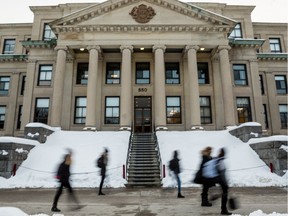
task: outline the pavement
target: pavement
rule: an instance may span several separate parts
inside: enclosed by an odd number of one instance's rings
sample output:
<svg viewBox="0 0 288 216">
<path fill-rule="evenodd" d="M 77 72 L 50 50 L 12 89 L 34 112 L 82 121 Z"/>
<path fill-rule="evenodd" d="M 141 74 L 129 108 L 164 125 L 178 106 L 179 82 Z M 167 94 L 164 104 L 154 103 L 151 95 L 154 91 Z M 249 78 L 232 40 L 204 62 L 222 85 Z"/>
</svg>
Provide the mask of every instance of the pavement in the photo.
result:
<svg viewBox="0 0 288 216">
<path fill-rule="evenodd" d="M 41 214 L 42 213 L 51 216 L 145 216 L 215 216 L 220 215 L 220 199 L 213 202 L 213 207 L 200 207 L 200 200 L 201 188 L 183 188 L 182 193 L 185 197 L 184 199 L 177 198 L 177 188 L 124 188 L 110 189 L 104 188 L 103 192 L 107 195 L 103 196 L 98 196 L 97 189 L 88 188 L 90 189 L 75 189 L 75 193 L 81 204 L 86 205 L 81 209 L 76 211 L 72 210 L 75 205 L 68 200 L 68 191 L 64 190 L 64 192 L 60 198 L 58 207 L 62 212 L 56 214 L 50 211 L 52 202 L 57 189 L 0 189 L 0 207 L 17 207 L 29 215 Z M 261 210 L 266 214 L 274 212 L 281 213 L 288 213 L 287 208 L 287 188 L 271 187 L 264 188 L 250 187 L 246 188 L 230 188 L 229 191 L 230 196 L 236 197 L 238 201 L 239 207 L 233 214 L 248 215 L 254 211 Z M 220 192 L 219 189 L 210 189 L 209 194 L 216 194 Z"/>
</svg>

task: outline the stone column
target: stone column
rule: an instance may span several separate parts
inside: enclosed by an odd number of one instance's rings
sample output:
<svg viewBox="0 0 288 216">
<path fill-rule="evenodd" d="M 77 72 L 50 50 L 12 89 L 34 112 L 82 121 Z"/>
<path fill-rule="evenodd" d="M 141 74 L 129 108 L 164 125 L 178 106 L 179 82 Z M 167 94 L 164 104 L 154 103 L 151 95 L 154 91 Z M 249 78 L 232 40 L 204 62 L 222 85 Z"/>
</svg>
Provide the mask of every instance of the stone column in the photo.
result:
<svg viewBox="0 0 288 216">
<path fill-rule="evenodd" d="M 68 48 L 65 46 L 58 47 L 60 46 L 58 46 L 54 49 L 57 50 L 57 56 L 55 73 L 54 77 L 53 92 L 52 104 L 51 109 L 52 109 L 51 116 L 51 122 L 50 122 L 52 126 L 61 126 L 61 120 L 62 110 L 64 82 L 65 73 L 66 65 L 66 60 L 67 52 Z"/>
<path fill-rule="evenodd" d="M 25 85 L 25 89 L 23 101 L 22 117 L 21 122 L 21 131 L 24 131 L 26 125 L 31 122 L 32 116 L 32 111 L 34 110 L 32 107 L 33 94 L 35 78 L 36 68 L 36 60 L 29 59 L 28 61 L 27 68 Z"/>
<path fill-rule="evenodd" d="M 198 77 L 197 58 L 196 54 L 198 49 L 199 49 L 199 46 L 196 46 L 190 45 L 185 47 L 185 51 L 187 52 L 188 65 L 189 93 L 190 114 L 190 120 L 191 128 L 196 126 L 196 127 L 201 125 L 200 105 L 199 102 L 199 90 Z"/>
<path fill-rule="evenodd" d="M 220 59 L 220 69 L 222 85 L 222 89 L 224 106 L 224 122 L 225 126 L 231 126 L 236 125 L 235 120 L 235 107 L 233 95 L 232 81 L 232 77 L 231 72 L 229 60 L 228 50 L 232 49 L 231 48 L 230 46 L 219 46 L 218 48 Z"/>
<path fill-rule="evenodd" d="M 254 107 L 255 121 L 261 124 L 262 128 L 262 130 L 265 130 L 265 123 L 264 119 L 265 119 L 264 113 L 263 106 L 261 91 L 259 78 L 258 61 L 257 59 L 253 59 L 255 60 L 250 60 L 250 66 L 251 82 L 253 97 L 254 103 Z"/>
<path fill-rule="evenodd" d="M 86 120 L 86 127 L 96 127 L 96 112 L 97 108 L 96 103 L 97 81 L 98 75 L 98 62 L 99 54 L 101 51 L 100 46 L 88 46 L 87 48 L 89 52 L 89 62 L 88 75 L 87 96 Z"/>
<path fill-rule="evenodd" d="M 155 124 L 156 128 L 159 127 L 165 127 L 166 125 L 166 107 L 165 80 L 165 69 L 164 58 L 164 54 L 166 47 L 163 45 L 155 45 L 153 46 L 153 50 L 155 57 L 155 67 L 154 72 L 155 76 L 154 81 L 154 96 L 155 120 Z"/>
<path fill-rule="evenodd" d="M 120 124 L 121 128 L 124 127 L 131 127 L 132 119 L 132 80 L 131 59 L 131 54 L 133 51 L 133 46 L 121 46 L 120 49 L 122 53 L 121 77 L 121 84 L 120 113 Z"/>
</svg>

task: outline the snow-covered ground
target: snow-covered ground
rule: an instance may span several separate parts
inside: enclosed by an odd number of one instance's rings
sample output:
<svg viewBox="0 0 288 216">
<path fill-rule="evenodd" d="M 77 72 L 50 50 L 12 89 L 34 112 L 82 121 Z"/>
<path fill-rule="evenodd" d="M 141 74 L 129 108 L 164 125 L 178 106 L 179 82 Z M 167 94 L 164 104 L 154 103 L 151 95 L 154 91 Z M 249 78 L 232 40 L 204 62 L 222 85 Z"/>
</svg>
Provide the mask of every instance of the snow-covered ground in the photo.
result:
<svg viewBox="0 0 288 216">
<path fill-rule="evenodd" d="M 25 141 L 25 144 L 31 144 L 35 146 L 30 152 L 27 158 L 18 169 L 16 175 L 8 179 L 0 177 L 0 188 L 55 188 L 58 184 L 54 177 L 58 166 L 69 149 L 73 151 L 73 158 L 71 169 L 72 174 L 71 178 L 72 186 L 77 187 L 93 188 L 100 183 L 99 170 L 96 166 L 96 160 L 106 147 L 109 149 L 109 153 L 108 176 L 103 186 L 116 188 L 125 186 L 126 181 L 122 176 L 122 167 L 126 162 L 130 133 L 126 131 L 112 132 L 97 132 L 85 131 L 81 132 L 69 131 L 63 131 L 57 128 L 53 134 L 48 137 L 45 144 L 41 144 L 35 141 Z M 225 147 L 227 151 L 227 157 L 225 161 L 230 186 L 238 187 L 247 186 L 287 186 L 287 173 L 282 177 L 270 172 L 270 170 L 254 151 L 249 146 L 249 144 L 270 140 L 277 140 L 288 141 L 288 136 L 274 136 L 266 138 L 254 138 L 245 143 L 229 134 L 228 130 L 221 131 L 165 131 L 157 132 L 158 141 L 160 149 L 162 163 L 167 166 L 168 162 L 172 157 L 173 150 L 178 150 L 182 170 L 181 177 L 183 187 L 200 187 L 191 182 L 199 166 L 201 158 L 200 151 L 207 146 L 211 146 L 213 150 L 212 156 L 216 156 L 221 147 Z M 21 216 L 26 214 L 15 208 L 5 207 L 7 208 L 0 208 L 0 215 L 6 215 Z M 176 187 L 176 182 L 166 167 L 166 176 L 162 181 L 164 187 Z M 266 214 L 259 210 L 250 214 L 249 216 L 287 216 L 288 214 L 277 214 L 279 213 Z M 4 142 L 8 139 L 17 142 L 22 142 L 21 139 L 13 138 L 1 137 L 0 142 Z M 283 150 L 287 151 L 287 146 L 281 146 Z"/>
</svg>

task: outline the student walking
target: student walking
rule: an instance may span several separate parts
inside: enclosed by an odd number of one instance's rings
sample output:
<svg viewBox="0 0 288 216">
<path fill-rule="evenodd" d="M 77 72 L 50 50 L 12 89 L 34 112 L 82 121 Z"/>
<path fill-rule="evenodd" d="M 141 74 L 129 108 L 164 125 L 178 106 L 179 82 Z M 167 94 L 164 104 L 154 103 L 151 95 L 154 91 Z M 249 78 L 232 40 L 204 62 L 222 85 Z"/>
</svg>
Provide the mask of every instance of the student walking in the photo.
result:
<svg viewBox="0 0 288 216">
<path fill-rule="evenodd" d="M 79 203 L 69 182 L 70 173 L 71 157 L 71 151 L 70 153 L 65 155 L 64 160 L 60 165 L 57 172 L 57 176 L 56 176 L 60 183 L 60 185 L 57 190 L 56 194 L 54 198 L 53 204 L 51 210 L 51 211 L 56 212 L 60 212 L 61 210 L 57 208 L 58 201 L 62 193 L 64 187 L 68 189 L 70 197 L 71 198 L 73 202 L 75 202 L 77 206 L 76 209 L 78 209 L 82 207 Z"/>
<path fill-rule="evenodd" d="M 233 213 L 228 212 L 227 208 L 228 194 L 228 186 L 226 176 L 226 171 L 224 163 L 225 155 L 225 149 L 221 147 L 218 157 L 209 161 L 204 164 L 203 169 L 203 173 L 204 181 L 206 181 L 208 185 L 209 184 L 220 184 L 220 185 L 222 189 L 221 210 L 221 215 L 230 215 Z"/>
<path fill-rule="evenodd" d="M 100 174 L 101 176 L 101 181 L 100 183 L 98 195 L 105 195 L 102 191 L 103 184 L 106 176 L 106 169 L 108 162 L 108 150 L 106 147 L 104 151 L 98 160 L 97 162 L 97 166 L 100 168 L 101 168 Z"/>
<path fill-rule="evenodd" d="M 173 155 L 173 159 L 171 161 L 170 159 L 169 166 L 170 170 L 173 171 L 174 174 L 176 178 L 178 187 L 178 196 L 176 197 L 180 198 L 184 198 L 186 197 L 181 194 L 181 182 L 180 177 L 179 175 L 181 171 L 179 163 L 180 160 L 178 158 L 178 154 L 177 150 L 175 150 Z"/>
</svg>

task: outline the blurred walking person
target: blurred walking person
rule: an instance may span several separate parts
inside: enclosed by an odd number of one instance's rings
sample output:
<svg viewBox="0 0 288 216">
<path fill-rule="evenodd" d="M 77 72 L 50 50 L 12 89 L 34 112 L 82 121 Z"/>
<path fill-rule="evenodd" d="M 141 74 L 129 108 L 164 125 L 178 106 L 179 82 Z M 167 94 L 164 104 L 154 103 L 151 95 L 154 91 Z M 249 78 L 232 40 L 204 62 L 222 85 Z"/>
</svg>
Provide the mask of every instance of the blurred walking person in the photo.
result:
<svg viewBox="0 0 288 216">
<path fill-rule="evenodd" d="M 63 161 L 60 165 L 58 169 L 56 178 L 59 180 L 60 184 L 60 185 L 57 190 L 56 194 L 54 198 L 53 204 L 51 210 L 53 212 L 60 212 L 61 210 L 57 208 L 58 201 L 62 193 L 63 189 L 63 188 L 67 188 L 69 193 L 69 197 L 73 200 L 72 201 L 76 203 L 76 205 L 75 209 L 78 209 L 82 207 L 79 203 L 70 184 L 69 180 L 70 174 L 71 156 L 71 152 L 67 154 L 66 154 Z"/>
<path fill-rule="evenodd" d="M 97 161 L 97 165 L 100 169 L 101 168 L 100 174 L 101 176 L 101 182 L 100 182 L 98 195 L 105 195 L 102 191 L 103 184 L 106 176 L 106 169 L 108 162 L 108 150 L 106 147 L 104 151 L 98 160 Z"/>
<path fill-rule="evenodd" d="M 220 185 L 222 189 L 221 208 L 221 215 L 232 215 L 232 213 L 228 212 L 227 208 L 228 194 L 228 185 L 226 177 L 226 169 L 224 164 L 225 154 L 225 149 L 221 148 L 219 152 L 218 157 L 209 161 L 204 164 L 203 169 L 203 173 L 204 181 L 206 181 L 208 185 L 209 184 L 220 184 Z"/>
<path fill-rule="evenodd" d="M 180 177 L 179 175 L 181 171 L 179 163 L 180 160 L 178 158 L 178 153 L 176 149 L 173 154 L 173 158 L 174 159 L 170 160 L 169 165 L 170 170 L 173 172 L 176 178 L 178 187 L 178 196 L 176 197 L 180 198 L 184 198 L 186 197 L 181 194 L 181 182 Z"/>
</svg>

